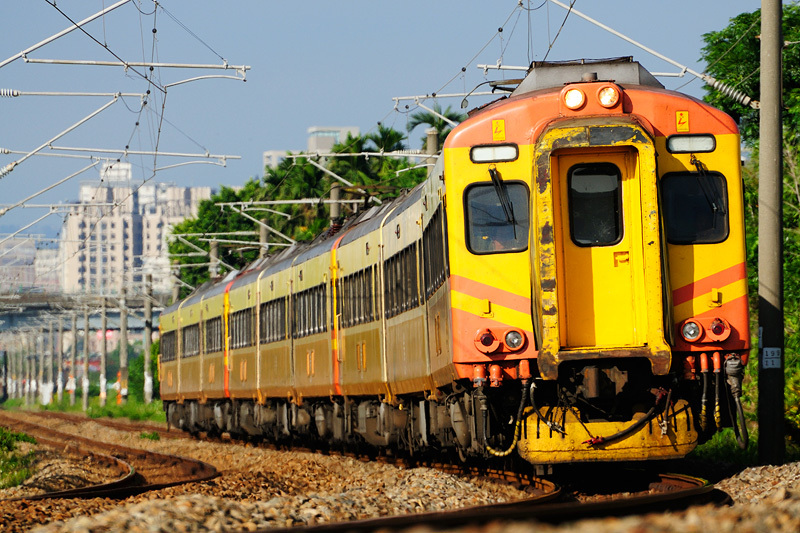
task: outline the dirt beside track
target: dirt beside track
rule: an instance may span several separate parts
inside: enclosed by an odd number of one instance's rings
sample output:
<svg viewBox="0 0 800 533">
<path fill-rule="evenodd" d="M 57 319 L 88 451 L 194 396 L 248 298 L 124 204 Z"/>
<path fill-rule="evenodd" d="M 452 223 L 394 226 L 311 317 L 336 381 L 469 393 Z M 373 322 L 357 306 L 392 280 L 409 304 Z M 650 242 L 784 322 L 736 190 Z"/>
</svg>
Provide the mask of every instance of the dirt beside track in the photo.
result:
<svg viewBox="0 0 800 533">
<path fill-rule="evenodd" d="M 377 462 L 366 462 L 347 457 L 265 449 L 243 444 L 206 442 L 190 439 L 166 439 L 153 441 L 141 438 L 141 432 L 107 428 L 87 419 L 78 423 L 63 420 L 50 422 L 56 430 L 98 440 L 201 460 L 217 468 L 221 476 L 209 481 L 171 487 L 120 500 L 104 499 L 0 502 L 0 531 L 72 532 L 77 531 L 255 531 L 260 529 L 318 524 L 451 509 L 511 501 L 528 496 L 514 486 L 481 478 L 448 474 L 429 468 L 403 468 Z M 733 498 L 734 506 L 721 507 L 705 506 L 678 512 L 652 514 L 640 517 L 594 519 L 559 525 L 535 523 L 536 531 L 737 531 L 800 531 L 800 476 L 800 462 L 776 467 L 750 468 L 716 484 Z M 484 526 L 471 527 L 469 531 L 506 532 L 529 530 L 533 523 L 497 521 Z M 18 413 L 33 420 L 37 415 Z M 430 531 L 423 525 L 413 531 Z"/>
</svg>

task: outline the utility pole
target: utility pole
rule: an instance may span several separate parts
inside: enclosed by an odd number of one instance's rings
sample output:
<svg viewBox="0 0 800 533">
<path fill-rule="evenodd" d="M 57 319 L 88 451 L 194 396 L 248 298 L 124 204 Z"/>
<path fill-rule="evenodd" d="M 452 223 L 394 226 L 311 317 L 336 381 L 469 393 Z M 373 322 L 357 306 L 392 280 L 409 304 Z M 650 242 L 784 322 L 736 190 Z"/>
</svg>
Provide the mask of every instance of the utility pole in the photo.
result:
<svg viewBox="0 0 800 533">
<path fill-rule="evenodd" d="M 123 287 L 120 292 L 120 328 L 119 351 L 120 379 L 120 389 L 117 403 L 123 405 L 127 403 L 128 387 L 128 313 L 126 299 L 126 289 Z"/>
<path fill-rule="evenodd" d="M 71 319 L 71 328 L 73 339 L 70 356 L 70 369 L 67 383 L 67 387 L 70 397 L 70 406 L 74 406 L 76 401 L 75 395 L 76 385 L 76 370 L 77 348 L 78 337 L 77 322 L 77 312 L 73 312 Z"/>
<path fill-rule="evenodd" d="M 87 413 L 89 405 L 89 352 L 90 329 L 89 322 L 89 310 L 88 305 L 84 309 L 84 322 L 85 326 L 84 331 L 83 367 L 82 386 L 82 410 Z"/>
<path fill-rule="evenodd" d="M 59 315 L 58 322 L 57 364 L 56 385 L 58 403 L 61 403 L 63 396 L 63 389 L 64 385 L 63 380 L 63 341 L 64 337 L 63 318 Z"/>
<path fill-rule="evenodd" d="M 152 326 L 152 274 L 146 274 L 145 279 L 144 304 L 144 336 L 143 340 L 144 374 L 144 400 L 146 404 L 152 403 L 153 383 L 153 378 L 150 370 L 151 354 Z"/>
<path fill-rule="evenodd" d="M 172 303 L 178 302 L 180 293 L 180 277 L 179 262 L 176 258 L 172 262 L 173 266 L 172 273 L 173 278 L 172 295 Z"/>
<path fill-rule="evenodd" d="M 332 229 L 336 224 L 340 224 L 341 212 L 341 206 L 338 202 L 340 199 L 341 187 L 338 182 L 333 182 L 330 191 L 330 198 L 332 202 L 330 205 L 330 225 Z"/>
<path fill-rule="evenodd" d="M 48 405 L 52 402 L 53 390 L 53 366 L 55 350 L 55 322 L 51 321 L 50 323 L 48 341 L 48 350 L 45 355 L 45 363 L 46 367 L 45 378 L 45 383 L 43 389 L 43 404 Z"/>
<path fill-rule="evenodd" d="M 759 289 L 759 395 L 758 408 L 759 430 L 759 458 L 762 464 L 782 464 L 785 454 L 784 419 L 784 390 L 785 386 L 784 365 L 783 266 L 782 192 L 783 178 L 781 109 L 782 105 L 782 0 L 762 0 L 761 21 L 760 80 L 760 119 L 758 239 L 759 243 L 758 271 Z"/>
<path fill-rule="evenodd" d="M 264 219 L 261 219 L 262 224 L 259 227 L 259 241 L 260 245 L 259 252 L 259 258 L 264 258 L 267 254 L 268 230 L 266 226 L 268 220 Z M 333 188 L 330 193 L 333 197 Z M 338 188 L 338 184 L 333 185 Z"/>
<path fill-rule="evenodd" d="M 39 397 L 39 403 L 43 406 L 45 403 L 44 369 L 45 363 L 45 331 L 44 326 L 41 326 L 36 337 L 36 348 L 38 363 L 38 369 L 37 387 L 36 391 Z"/>
<path fill-rule="evenodd" d="M 101 347 L 100 374 L 99 380 L 100 382 L 100 406 L 106 406 L 107 398 L 107 357 L 108 353 L 107 348 L 107 340 L 106 336 L 107 326 L 107 299 L 103 296 L 101 311 L 101 328 L 102 332 Z"/>
<path fill-rule="evenodd" d="M 212 279 L 217 277 L 219 273 L 219 243 L 213 239 L 210 243 L 210 249 L 209 256 L 210 254 L 209 267 L 209 274 Z"/>
<path fill-rule="evenodd" d="M 434 128 L 428 128 L 426 131 L 426 153 L 432 156 L 434 156 L 438 153 L 439 137 L 438 131 Z M 426 161 L 430 164 L 436 164 L 436 159 L 435 157 L 431 157 Z"/>
<path fill-rule="evenodd" d="M 25 373 L 26 377 L 25 388 L 25 405 L 29 406 L 31 402 L 32 386 L 32 371 L 31 367 L 33 355 L 32 352 L 32 343 L 29 334 L 26 339 Z"/>
</svg>

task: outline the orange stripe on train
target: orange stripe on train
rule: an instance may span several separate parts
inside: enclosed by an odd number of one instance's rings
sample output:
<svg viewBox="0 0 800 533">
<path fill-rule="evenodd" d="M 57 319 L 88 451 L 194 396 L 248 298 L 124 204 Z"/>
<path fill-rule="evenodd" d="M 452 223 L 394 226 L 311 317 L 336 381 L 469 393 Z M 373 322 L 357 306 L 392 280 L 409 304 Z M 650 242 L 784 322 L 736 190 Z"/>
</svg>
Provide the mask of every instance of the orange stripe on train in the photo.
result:
<svg viewBox="0 0 800 533">
<path fill-rule="evenodd" d="M 478 299 L 488 299 L 506 308 L 526 314 L 531 314 L 531 299 L 528 297 L 521 296 L 471 279 L 456 275 L 450 275 L 451 290 L 459 292 Z"/>
<path fill-rule="evenodd" d="M 737 281 L 745 279 L 746 275 L 745 263 L 743 262 L 703 278 L 699 279 L 692 283 L 676 289 L 672 293 L 674 307 L 704 294 L 708 293 L 714 288 L 719 288 Z"/>
</svg>

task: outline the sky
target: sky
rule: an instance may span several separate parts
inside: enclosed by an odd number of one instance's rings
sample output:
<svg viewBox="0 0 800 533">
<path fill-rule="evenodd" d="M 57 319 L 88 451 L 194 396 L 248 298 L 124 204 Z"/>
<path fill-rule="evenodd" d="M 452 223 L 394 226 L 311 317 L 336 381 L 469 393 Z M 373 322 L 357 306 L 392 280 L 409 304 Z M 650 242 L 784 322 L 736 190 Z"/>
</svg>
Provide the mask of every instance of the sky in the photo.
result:
<svg viewBox="0 0 800 533">
<path fill-rule="evenodd" d="M 185 186 L 237 186 L 263 174 L 262 153 L 266 150 L 304 150 L 310 126 L 357 126 L 363 135 L 375 129 L 378 122 L 404 132 L 410 115 L 421 110 L 412 99 L 395 104 L 394 97 L 465 93 L 486 80 L 521 77 L 518 71 L 483 70 L 476 65 L 528 66 L 531 61 L 632 56 L 651 72 L 676 72 L 680 69 L 595 26 L 551 2 L 535 0 L 441 0 L 391 2 L 370 0 L 283 2 L 268 0 L 159 0 L 134 0 L 29 54 L 26 58 L 248 66 L 246 81 L 212 78 L 163 87 L 196 76 L 237 75 L 231 70 L 190 69 L 37 64 L 17 59 L 0 68 L 0 89 L 33 92 L 147 93 L 144 107 L 140 96 L 125 96 L 50 144 L 62 147 L 226 155 L 225 166 L 208 164 L 211 159 L 144 155 L 121 157 L 133 164 L 134 184 L 149 180 Z M 574 8 L 692 70 L 704 71 L 700 58 L 704 33 L 723 29 L 733 16 L 760 8 L 759 0 L 638 0 L 575 0 Z M 119 154 L 43 149 L 40 155 L 29 156 L 0 180 L 0 205 L 11 206 L 61 181 L 66 181 L 0 216 L 0 239 L 46 215 L 50 209 L 38 206 L 77 201 L 80 182 L 100 179 L 97 166 L 66 180 L 97 160 L 50 156 L 62 154 L 117 158 Z M 22 158 L 113 100 L 111 96 L 25 96 L 0 98 L 0 168 Z M 0 4 L 0 63 L 72 25 L 116 3 L 112 0 L 7 0 Z M 659 77 L 664 85 L 702 99 L 703 83 L 688 75 L 683 78 Z M 19 234 L 57 235 L 64 216 L 55 212 Z M 419 148 L 424 126 L 410 132 L 409 148 Z M 436 103 L 459 111 L 461 98 L 438 98 Z M 469 97 L 469 108 L 488 102 L 492 97 Z M 434 98 L 420 99 L 420 103 L 432 108 Z M 21 154 L 3 154 L 4 148 Z"/>
</svg>

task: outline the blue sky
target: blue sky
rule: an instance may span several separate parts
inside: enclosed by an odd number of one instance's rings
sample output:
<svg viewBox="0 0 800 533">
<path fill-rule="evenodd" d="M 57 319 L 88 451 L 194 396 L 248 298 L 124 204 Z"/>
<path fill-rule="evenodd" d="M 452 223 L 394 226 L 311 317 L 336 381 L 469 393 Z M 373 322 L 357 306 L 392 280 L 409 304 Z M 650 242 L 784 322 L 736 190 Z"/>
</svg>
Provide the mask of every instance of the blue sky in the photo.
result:
<svg viewBox="0 0 800 533">
<path fill-rule="evenodd" d="M 520 9 L 516 0 L 448 0 L 389 2 L 359 0 L 331 2 L 164 0 L 154 16 L 152 0 L 136 0 L 83 27 L 106 48 L 78 30 L 28 55 L 32 58 L 114 61 L 113 53 L 125 60 L 209 64 L 250 65 L 246 83 L 225 79 L 207 79 L 168 88 L 166 98 L 155 88 L 142 114 L 138 97 L 125 98 L 52 144 L 59 146 L 112 149 L 151 150 L 157 144 L 160 151 L 239 155 L 241 160 L 228 160 L 227 166 L 187 165 L 156 172 L 152 156 L 130 156 L 135 180 L 151 179 L 185 185 L 241 185 L 250 177 L 260 176 L 263 150 L 303 150 L 309 126 L 358 126 L 364 134 L 381 122 L 404 132 L 408 114 L 417 110 L 410 100 L 395 110 L 392 97 L 464 92 L 489 79 L 518 77 L 520 73 L 490 71 L 486 77 L 477 64 L 527 65 L 531 61 L 632 56 L 653 72 L 674 72 L 678 69 L 573 15 L 563 24 L 567 11 L 553 4 L 535 0 L 523 4 L 531 10 Z M 693 1 L 576 0 L 575 8 L 682 64 L 703 72 L 699 59 L 703 33 L 723 29 L 732 16 L 759 8 L 759 0 Z M 24 97 L 0 99 L 0 148 L 29 152 L 111 100 L 107 97 Z M 0 68 L 0 88 L 24 91 L 144 93 L 149 85 L 138 73 L 120 68 L 31 64 L 20 59 Z M 1 9 L 0 62 L 71 25 L 47 0 L 3 1 Z M 13 204 L 87 166 L 87 160 L 33 156 L 0 180 L 0 204 Z M 98 179 L 97 170 L 90 170 L 29 202 L 38 204 L 76 201 L 80 181 Z M 110 5 L 113 1 L 58 0 L 57 7 L 76 22 Z M 45 214 L 45 210 L 16 208 L 0 218 L 0 232 L 13 231 Z M 152 79 L 161 85 L 216 71 L 165 69 L 154 70 Z M 54 233 L 62 222 L 55 214 L 23 233 Z M 694 81 L 680 90 L 699 98 L 704 94 L 702 82 Z M 692 78 L 660 78 L 667 88 L 677 89 Z M 423 128 L 411 132 L 410 147 L 418 148 Z M 187 159 L 158 158 L 156 167 L 170 165 Z M 459 99 L 438 99 L 441 105 L 459 109 Z M 0 167 L 23 156 L 0 154 Z M 488 100 L 473 96 L 471 108 Z"/>
</svg>

